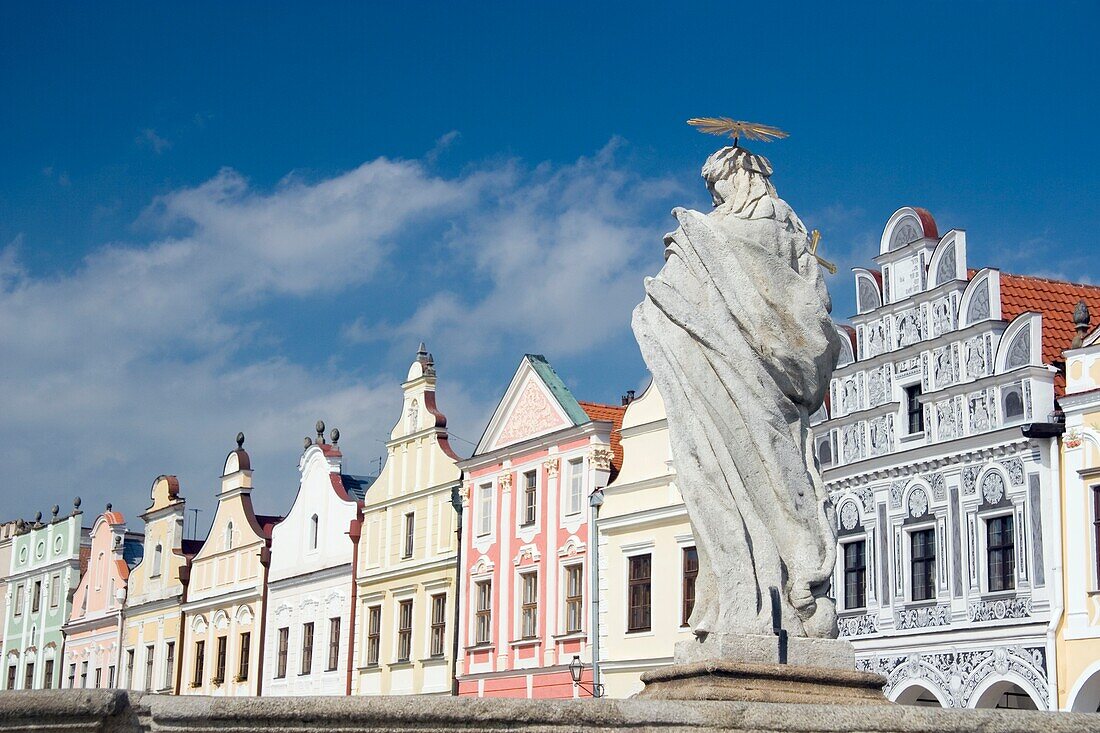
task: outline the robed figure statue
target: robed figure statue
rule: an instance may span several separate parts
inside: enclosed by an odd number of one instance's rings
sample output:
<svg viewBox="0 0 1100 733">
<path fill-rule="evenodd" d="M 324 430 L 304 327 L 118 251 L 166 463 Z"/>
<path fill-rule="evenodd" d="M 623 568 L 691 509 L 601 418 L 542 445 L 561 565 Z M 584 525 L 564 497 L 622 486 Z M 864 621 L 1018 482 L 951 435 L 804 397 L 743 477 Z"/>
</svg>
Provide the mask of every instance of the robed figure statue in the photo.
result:
<svg viewBox="0 0 1100 733">
<path fill-rule="evenodd" d="M 773 626 L 769 588 L 779 588 L 783 625 L 792 636 L 836 637 L 836 604 L 827 596 L 836 554 L 836 531 L 831 507 L 814 460 L 809 419 L 822 403 L 842 344 L 829 315 L 831 306 L 817 257 L 802 221 L 774 189 L 768 160 L 735 145 L 712 154 L 701 171 L 715 203 L 709 214 L 678 208 L 672 211 L 680 226 L 665 238 L 665 263 L 658 275 L 645 281 L 646 297 L 633 314 L 633 329 L 666 406 L 678 487 L 683 495 L 694 532 L 699 559 L 695 606 L 690 621 L 694 633 L 770 634 Z"/>
</svg>

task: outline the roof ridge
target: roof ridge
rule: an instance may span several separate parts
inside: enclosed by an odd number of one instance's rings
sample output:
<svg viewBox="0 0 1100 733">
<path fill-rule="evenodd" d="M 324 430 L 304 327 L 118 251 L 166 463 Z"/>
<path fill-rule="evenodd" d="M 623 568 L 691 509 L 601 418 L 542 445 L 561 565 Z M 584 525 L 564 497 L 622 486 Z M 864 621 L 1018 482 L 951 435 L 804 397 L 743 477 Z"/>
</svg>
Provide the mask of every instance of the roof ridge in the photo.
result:
<svg viewBox="0 0 1100 733">
<path fill-rule="evenodd" d="M 1029 280 L 1046 282 L 1061 285 L 1067 285 L 1090 289 L 1100 290 L 1100 285 L 1082 283 L 1071 281 L 1033 275 L 1026 275 L 1008 272 L 999 269 L 1000 275 Z M 992 270 L 998 268 L 988 268 Z"/>
</svg>

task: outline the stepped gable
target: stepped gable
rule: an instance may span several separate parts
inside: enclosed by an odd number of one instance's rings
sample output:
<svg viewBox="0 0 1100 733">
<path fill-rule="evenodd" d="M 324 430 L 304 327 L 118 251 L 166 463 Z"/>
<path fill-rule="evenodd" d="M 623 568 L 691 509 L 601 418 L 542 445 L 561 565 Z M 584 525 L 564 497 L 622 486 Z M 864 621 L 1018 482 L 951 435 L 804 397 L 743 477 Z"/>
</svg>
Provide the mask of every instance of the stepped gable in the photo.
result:
<svg viewBox="0 0 1100 733">
<path fill-rule="evenodd" d="M 1003 320 L 1010 322 L 1019 315 L 1026 312 L 1039 312 L 1043 315 L 1042 332 L 1042 355 L 1044 363 L 1052 364 L 1063 361 L 1062 352 L 1069 348 L 1076 332 L 1073 320 L 1073 309 L 1079 301 L 1084 300 L 1093 314 L 1100 315 L 1100 287 L 1073 283 L 1032 276 L 1015 275 L 1002 272 L 1000 276 L 1000 288 Z M 1063 396 L 1065 391 L 1065 377 L 1060 372 L 1055 379 L 1056 398 Z"/>
<path fill-rule="evenodd" d="M 583 401 L 578 401 L 578 403 L 592 421 L 609 421 L 613 423 L 613 428 L 610 435 L 611 448 L 613 453 L 612 468 L 612 475 L 617 474 L 622 465 L 623 453 L 621 442 L 621 429 L 626 407 Z"/>
</svg>

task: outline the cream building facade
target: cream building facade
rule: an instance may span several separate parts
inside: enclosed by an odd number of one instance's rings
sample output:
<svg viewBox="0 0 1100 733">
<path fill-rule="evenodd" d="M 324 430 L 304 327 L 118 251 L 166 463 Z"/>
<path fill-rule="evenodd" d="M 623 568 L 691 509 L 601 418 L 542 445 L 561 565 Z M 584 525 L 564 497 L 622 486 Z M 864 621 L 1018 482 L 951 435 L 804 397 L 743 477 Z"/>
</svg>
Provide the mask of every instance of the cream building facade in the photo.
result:
<svg viewBox="0 0 1100 733">
<path fill-rule="evenodd" d="M 648 670 L 672 663 L 675 642 L 691 638 L 687 621 L 693 599 L 694 575 L 698 568 L 693 537 L 684 502 L 677 488 L 664 402 L 652 382 L 642 395 L 628 404 L 621 429 L 623 457 L 621 473 L 604 489 L 596 520 L 597 537 L 599 642 L 593 653 L 597 660 L 596 681 L 604 684 L 607 697 L 628 698 L 643 688 L 639 675 Z"/>
<path fill-rule="evenodd" d="M 357 624 L 357 693 L 365 695 L 390 694 L 450 694 L 452 690 L 458 551 L 457 532 L 459 516 L 455 508 L 462 473 L 455 464 L 459 459 L 449 445 L 445 418 L 436 405 L 436 373 L 433 359 L 422 344 L 402 386 L 402 412 L 387 444 L 387 462 L 365 499 L 359 557 Z"/>
<path fill-rule="evenodd" d="M 272 527 L 282 518 L 257 515 L 252 506 L 252 470 L 248 453 L 243 449 L 244 435 L 237 435 L 237 449 L 229 453 L 225 461 L 217 507 L 208 537 L 192 561 L 184 613 L 184 640 L 181 694 L 223 696 L 256 696 L 262 692 L 264 614 Z"/>
<path fill-rule="evenodd" d="M 373 479 L 341 473 L 343 457 L 338 445 L 339 430 L 333 429 L 330 444 L 324 437 L 324 422 L 318 422 L 316 440 L 308 438 L 299 465 L 301 479 L 299 489 L 288 515 L 272 529 L 272 553 L 268 584 L 268 608 L 264 650 L 264 695 L 350 695 L 352 682 L 350 650 L 354 642 L 352 610 L 356 592 L 355 575 L 356 545 L 360 531 L 363 498 Z"/>
<path fill-rule="evenodd" d="M 1060 402 L 1067 422 L 1062 444 L 1063 467 L 1062 538 L 1062 584 L 1064 599 L 1064 612 L 1057 629 L 1058 700 L 1060 709 L 1087 712 L 1100 712 L 1100 330 L 1096 330 L 1065 353 L 1067 382 L 1066 393 Z M 1074 317 L 1082 333 L 1091 326 L 1088 309 L 1079 307 Z"/>
<path fill-rule="evenodd" d="M 152 483 L 150 507 L 141 516 L 145 523 L 144 556 L 130 573 L 125 611 L 120 678 L 122 688 L 172 694 L 179 694 L 183 640 L 181 636 L 182 606 L 185 596 L 190 560 L 201 546 L 200 542 L 184 539 L 185 500 L 180 496 L 178 478 L 163 474 Z"/>
</svg>

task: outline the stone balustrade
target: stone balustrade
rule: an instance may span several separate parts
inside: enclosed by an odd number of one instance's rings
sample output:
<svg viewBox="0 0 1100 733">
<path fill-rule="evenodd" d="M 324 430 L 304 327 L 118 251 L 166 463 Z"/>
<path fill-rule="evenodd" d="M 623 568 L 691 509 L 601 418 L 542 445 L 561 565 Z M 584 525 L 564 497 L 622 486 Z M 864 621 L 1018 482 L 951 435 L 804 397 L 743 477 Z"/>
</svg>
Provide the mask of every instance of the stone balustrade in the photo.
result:
<svg viewBox="0 0 1100 733">
<path fill-rule="evenodd" d="M 684 701 L 634 699 L 555 701 L 407 696 L 399 697 L 238 698 L 180 697 L 133 693 L 117 690 L 0 692 L 0 731 L 94 731 L 124 733 L 172 731 L 251 732 L 322 731 L 498 730 L 541 732 L 575 730 L 610 731 L 634 730 L 673 733 L 703 730 L 849 733 L 853 731 L 922 733 L 926 731 L 1004 733 L 1043 731 L 1050 733 L 1097 730 L 1100 716 L 1086 714 L 996 710 L 951 710 L 893 705 L 864 706 Z"/>
</svg>

